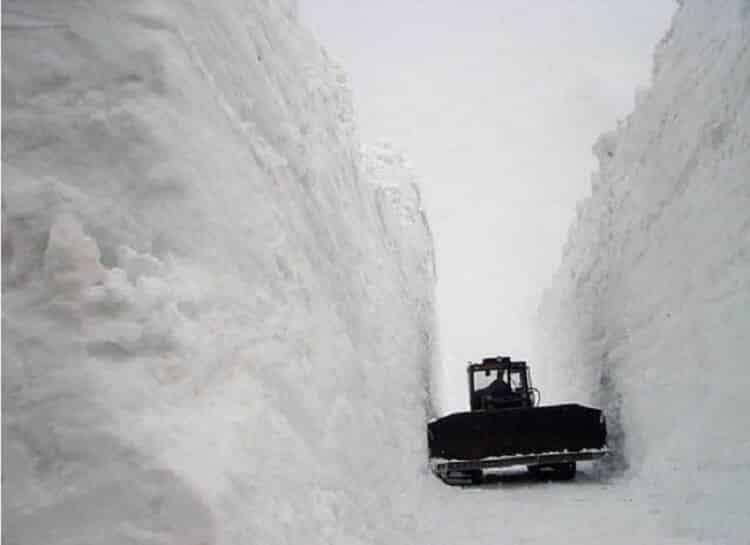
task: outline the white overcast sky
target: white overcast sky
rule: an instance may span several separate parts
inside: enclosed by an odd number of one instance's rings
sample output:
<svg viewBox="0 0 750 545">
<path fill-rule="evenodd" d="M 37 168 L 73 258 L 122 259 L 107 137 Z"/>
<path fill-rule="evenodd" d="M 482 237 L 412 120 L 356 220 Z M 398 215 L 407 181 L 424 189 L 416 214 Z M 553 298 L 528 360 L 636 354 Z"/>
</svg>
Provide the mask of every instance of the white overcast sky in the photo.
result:
<svg viewBox="0 0 750 545">
<path fill-rule="evenodd" d="M 653 49 L 667 29 L 676 5 L 674 0 L 422 0 L 300 0 L 300 18 L 349 74 L 362 142 L 389 141 L 408 155 L 419 178 L 435 240 L 438 271 L 437 290 L 441 352 L 451 388 L 443 409 L 457 409 L 465 404 L 465 361 L 499 353 L 527 358 L 531 351 L 531 324 L 540 296 L 560 261 L 561 250 L 578 201 L 590 192 L 590 173 L 597 167 L 590 150 L 597 135 L 612 128 L 632 110 L 635 90 L 649 84 Z"/>
</svg>

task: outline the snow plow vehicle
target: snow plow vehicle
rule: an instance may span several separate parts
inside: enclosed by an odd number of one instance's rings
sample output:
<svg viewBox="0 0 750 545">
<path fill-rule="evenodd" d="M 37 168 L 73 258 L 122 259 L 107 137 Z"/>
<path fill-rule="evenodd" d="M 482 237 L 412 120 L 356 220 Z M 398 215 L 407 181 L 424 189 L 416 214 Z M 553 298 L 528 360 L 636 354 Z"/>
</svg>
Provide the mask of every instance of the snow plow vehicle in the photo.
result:
<svg viewBox="0 0 750 545">
<path fill-rule="evenodd" d="M 481 483 L 485 470 L 515 466 L 526 466 L 531 474 L 563 480 L 575 478 L 577 462 L 598 459 L 607 454 L 605 417 L 600 410 L 576 404 L 539 406 L 540 394 L 532 385 L 529 366 L 523 361 L 513 361 L 508 357 L 484 358 L 481 363 L 471 363 L 467 366 L 469 389 L 470 411 L 450 414 L 428 423 L 428 444 L 431 469 L 448 484 Z"/>
</svg>

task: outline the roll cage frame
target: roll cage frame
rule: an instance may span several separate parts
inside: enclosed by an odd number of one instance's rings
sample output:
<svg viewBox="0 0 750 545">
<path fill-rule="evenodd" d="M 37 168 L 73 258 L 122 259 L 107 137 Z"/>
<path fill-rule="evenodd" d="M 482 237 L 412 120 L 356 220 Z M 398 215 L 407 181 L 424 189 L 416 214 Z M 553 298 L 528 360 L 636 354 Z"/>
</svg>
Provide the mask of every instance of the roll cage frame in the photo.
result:
<svg viewBox="0 0 750 545">
<path fill-rule="evenodd" d="M 522 361 L 512 361 L 510 357 L 503 357 L 499 356 L 492 358 L 484 358 L 481 363 L 475 363 L 469 362 L 467 367 L 470 407 L 472 411 L 487 409 L 485 388 L 477 388 L 476 374 L 484 373 L 488 375 L 494 371 L 497 377 L 507 377 L 507 383 L 504 379 L 510 390 L 513 375 L 517 376 L 520 382 L 520 387 L 515 388 L 508 396 L 512 400 L 510 404 L 523 407 L 528 407 L 537 405 L 539 401 L 538 391 L 531 384 L 528 362 Z"/>
</svg>

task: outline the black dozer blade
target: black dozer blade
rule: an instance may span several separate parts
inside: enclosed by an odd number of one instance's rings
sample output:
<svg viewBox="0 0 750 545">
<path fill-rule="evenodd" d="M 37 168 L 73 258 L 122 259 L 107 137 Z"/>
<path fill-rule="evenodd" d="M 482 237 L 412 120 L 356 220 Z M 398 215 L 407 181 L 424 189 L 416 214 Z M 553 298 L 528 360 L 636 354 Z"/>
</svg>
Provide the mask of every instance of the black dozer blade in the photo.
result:
<svg viewBox="0 0 750 545">
<path fill-rule="evenodd" d="M 540 407 L 513 408 L 495 411 L 478 411 L 454 413 L 428 423 L 428 442 L 430 457 L 448 460 L 479 460 L 484 458 L 551 453 L 601 451 L 606 450 L 606 427 L 604 418 L 600 410 L 575 404 L 565 404 Z"/>
</svg>

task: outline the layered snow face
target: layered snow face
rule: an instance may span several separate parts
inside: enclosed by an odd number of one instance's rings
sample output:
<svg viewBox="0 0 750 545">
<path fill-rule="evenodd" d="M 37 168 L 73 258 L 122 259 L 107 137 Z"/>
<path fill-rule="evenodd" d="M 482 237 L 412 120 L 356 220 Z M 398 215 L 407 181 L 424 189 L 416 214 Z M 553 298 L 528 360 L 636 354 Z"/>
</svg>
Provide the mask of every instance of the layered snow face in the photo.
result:
<svg viewBox="0 0 750 545">
<path fill-rule="evenodd" d="M 538 364 L 539 383 L 548 396 L 602 405 L 607 412 L 616 462 L 639 480 L 669 496 L 675 530 L 700 537 L 707 536 L 722 543 L 742 543 L 750 533 L 750 444 L 748 408 L 750 401 L 750 373 L 747 366 L 750 349 L 750 3 L 728 0 L 717 2 L 685 2 L 676 13 L 672 28 L 657 48 L 652 89 L 638 95 L 635 111 L 613 132 L 601 137 L 594 148 L 601 167 L 592 180 L 592 195 L 579 206 L 578 217 L 570 232 L 561 267 L 541 306 Z"/>
<path fill-rule="evenodd" d="M 413 178 L 400 155 L 382 146 L 359 152 L 345 77 L 296 21 L 292 2 L 113 2 L 88 5 L 47 1 L 3 2 L 3 538 L 17 544 L 72 543 L 387 543 L 408 541 L 414 530 L 414 484 L 423 465 L 426 380 L 433 349 L 433 262 L 431 240 Z"/>
</svg>

